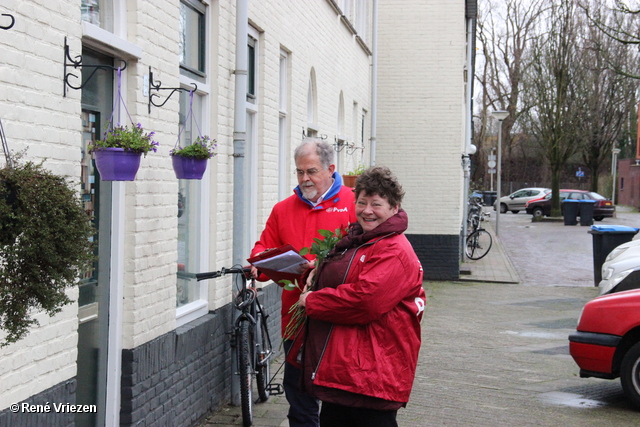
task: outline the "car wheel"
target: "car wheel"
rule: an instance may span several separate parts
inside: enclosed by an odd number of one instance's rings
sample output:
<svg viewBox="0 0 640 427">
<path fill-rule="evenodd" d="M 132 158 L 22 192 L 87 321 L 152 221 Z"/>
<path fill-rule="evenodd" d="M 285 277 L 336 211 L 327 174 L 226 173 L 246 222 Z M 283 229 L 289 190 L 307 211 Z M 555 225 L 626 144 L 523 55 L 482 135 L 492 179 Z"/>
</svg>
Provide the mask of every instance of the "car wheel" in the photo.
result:
<svg viewBox="0 0 640 427">
<path fill-rule="evenodd" d="M 519 212 L 519 210 L 512 210 L 511 212 L 514 214 L 518 214 Z"/>
<path fill-rule="evenodd" d="M 537 218 L 541 218 L 544 216 L 544 212 L 542 208 L 540 207 L 535 207 L 532 211 L 532 213 L 533 217 Z"/>
<path fill-rule="evenodd" d="M 620 373 L 621 384 L 625 393 L 635 406 L 640 407 L 640 343 L 636 343 L 625 355 L 622 361 Z"/>
<path fill-rule="evenodd" d="M 500 206 L 500 213 L 503 214 L 507 212 L 507 205 L 503 203 L 501 203 Z"/>
<path fill-rule="evenodd" d="M 594 217 L 592 218 L 596 221 L 601 221 L 605 218 L 603 216 L 599 216 L 598 217 Z"/>
</svg>

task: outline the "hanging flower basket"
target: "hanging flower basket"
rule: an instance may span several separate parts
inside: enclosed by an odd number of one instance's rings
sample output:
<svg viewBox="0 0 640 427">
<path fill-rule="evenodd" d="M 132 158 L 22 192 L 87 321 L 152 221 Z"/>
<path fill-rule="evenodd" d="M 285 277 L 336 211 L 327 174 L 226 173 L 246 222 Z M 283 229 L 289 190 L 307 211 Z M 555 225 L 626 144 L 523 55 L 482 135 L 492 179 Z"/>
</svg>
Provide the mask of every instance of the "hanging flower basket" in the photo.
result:
<svg viewBox="0 0 640 427">
<path fill-rule="evenodd" d="M 198 180 L 202 179 L 207 167 L 208 159 L 200 159 L 178 156 L 174 155 L 172 158 L 173 169 L 178 179 L 194 179 Z"/>
<path fill-rule="evenodd" d="M 198 136 L 193 143 L 183 148 L 179 147 L 174 148 L 170 153 L 172 158 L 172 162 L 175 174 L 178 179 L 202 179 L 207 167 L 208 160 L 215 155 L 214 150 L 217 145 L 214 139 L 212 142 L 208 136 Z"/>
<path fill-rule="evenodd" d="M 142 152 L 137 152 L 129 151 L 122 148 L 108 147 L 94 150 L 94 154 L 97 168 L 103 181 L 133 181 L 139 168 Z"/>
</svg>

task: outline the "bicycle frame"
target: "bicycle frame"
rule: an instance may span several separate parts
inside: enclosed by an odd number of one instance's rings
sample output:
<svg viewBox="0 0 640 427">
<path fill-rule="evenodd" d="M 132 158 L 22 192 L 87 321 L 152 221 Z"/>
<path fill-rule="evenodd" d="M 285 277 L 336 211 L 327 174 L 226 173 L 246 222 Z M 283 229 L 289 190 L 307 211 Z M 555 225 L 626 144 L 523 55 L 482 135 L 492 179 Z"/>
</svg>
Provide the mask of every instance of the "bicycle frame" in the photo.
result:
<svg viewBox="0 0 640 427">
<path fill-rule="evenodd" d="M 222 276 L 228 274 L 234 274 L 237 286 L 237 293 L 233 299 L 234 307 L 241 312 L 234 322 L 233 328 L 231 332 L 231 344 L 234 349 L 237 360 L 237 371 L 233 374 L 238 375 L 240 383 L 240 394 L 243 418 L 243 425 L 248 426 L 252 425 L 252 390 L 253 378 L 256 378 L 258 394 L 258 401 L 266 401 L 270 394 L 283 394 L 284 390 L 281 384 L 272 384 L 269 376 L 270 370 L 270 361 L 273 355 L 273 350 L 266 322 L 269 316 L 264 310 L 258 299 L 258 293 L 262 290 L 255 287 L 255 279 L 251 277 L 249 268 L 235 267 L 231 268 L 223 268 L 219 271 L 195 274 L 198 281 Z"/>
</svg>

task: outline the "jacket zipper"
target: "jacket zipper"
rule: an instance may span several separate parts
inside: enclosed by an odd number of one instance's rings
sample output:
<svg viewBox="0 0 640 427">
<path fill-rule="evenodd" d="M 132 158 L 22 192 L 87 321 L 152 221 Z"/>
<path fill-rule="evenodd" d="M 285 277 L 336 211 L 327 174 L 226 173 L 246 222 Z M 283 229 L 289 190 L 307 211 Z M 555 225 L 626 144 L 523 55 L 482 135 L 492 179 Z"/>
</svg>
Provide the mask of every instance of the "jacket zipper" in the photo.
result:
<svg viewBox="0 0 640 427">
<path fill-rule="evenodd" d="M 371 245 L 376 242 L 392 235 L 396 233 L 391 233 L 381 237 L 373 241 L 370 241 L 363 244 L 356 248 L 350 260 L 344 276 L 342 282 L 343 283 L 345 282 L 351 267 L 353 260 L 354 260 L 358 250 L 364 246 Z M 317 371 L 318 371 L 324 356 L 330 338 L 333 330 L 334 325 L 332 324 L 326 340 L 325 341 L 318 363 L 314 371 L 311 376 L 311 380 L 314 381 L 316 376 Z"/>
</svg>

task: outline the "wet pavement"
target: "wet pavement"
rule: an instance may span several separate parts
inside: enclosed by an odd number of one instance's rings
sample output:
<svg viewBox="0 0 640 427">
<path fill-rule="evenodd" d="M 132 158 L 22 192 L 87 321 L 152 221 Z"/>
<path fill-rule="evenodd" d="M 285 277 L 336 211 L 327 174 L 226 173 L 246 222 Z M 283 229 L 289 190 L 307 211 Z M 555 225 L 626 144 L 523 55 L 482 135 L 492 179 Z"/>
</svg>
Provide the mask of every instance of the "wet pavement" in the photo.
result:
<svg viewBox="0 0 640 427">
<path fill-rule="evenodd" d="M 592 236 L 584 226 L 564 226 L 562 222 L 532 222 L 529 215 L 508 213 L 500 216 L 500 234 L 488 255 L 481 260 L 464 262 L 460 269 L 466 272 L 457 282 L 425 282 L 428 302 L 423 323 L 423 342 L 412 395 L 407 407 L 398 411 L 399 426 L 609 426 L 637 426 L 640 414 L 625 398 L 618 380 L 582 379 L 568 351 L 568 334 L 573 331 L 584 303 L 598 295 L 593 279 Z M 254 426 L 286 426 L 287 403 L 283 395 L 254 406 Z M 202 427 L 242 425 L 239 407 L 229 406 L 210 416 Z M 640 213 L 620 212 L 617 217 L 596 224 L 614 224 L 640 227 Z M 493 214 L 486 227 L 493 232 Z"/>
</svg>

